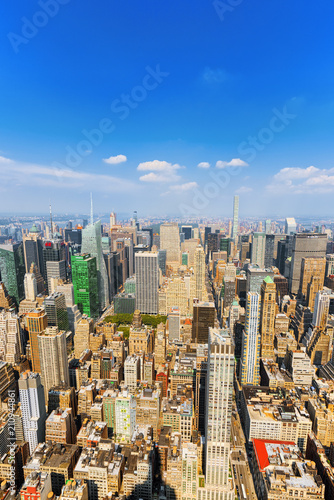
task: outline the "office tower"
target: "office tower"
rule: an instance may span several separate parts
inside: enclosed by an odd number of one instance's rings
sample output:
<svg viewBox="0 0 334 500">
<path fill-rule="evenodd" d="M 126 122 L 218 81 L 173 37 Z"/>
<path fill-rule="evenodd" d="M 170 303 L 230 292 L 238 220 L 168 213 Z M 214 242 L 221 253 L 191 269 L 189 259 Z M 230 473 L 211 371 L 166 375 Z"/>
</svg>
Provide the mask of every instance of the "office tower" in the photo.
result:
<svg viewBox="0 0 334 500">
<path fill-rule="evenodd" d="M 232 500 L 234 496 L 234 490 L 232 481 L 229 477 L 232 406 L 233 379 L 234 371 L 234 347 L 228 330 L 221 330 L 210 328 L 208 342 L 208 357 L 205 414 L 206 425 L 205 440 L 205 492 L 199 491 L 199 498 L 210 500 Z"/>
<path fill-rule="evenodd" d="M 140 357 L 134 354 L 127 357 L 124 363 L 124 380 L 125 384 L 129 390 L 135 390 L 137 387 L 137 383 L 140 379 Z"/>
<path fill-rule="evenodd" d="M 260 307 L 261 299 L 259 293 L 249 292 L 247 294 L 246 313 L 245 328 L 242 337 L 242 349 L 240 371 L 240 381 L 242 385 L 259 385 L 260 378 L 259 374 L 260 354 L 260 350 L 261 338 L 259 333 L 260 319 Z"/>
<path fill-rule="evenodd" d="M 84 350 L 89 349 L 90 334 L 94 332 L 94 323 L 93 319 L 89 318 L 88 316 L 84 315 L 81 319 L 77 325 L 76 332 L 74 338 L 74 355 L 76 359 L 80 358 Z"/>
<path fill-rule="evenodd" d="M 73 417 L 73 413 L 71 408 L 67 408 L 64 410 L 58 408 L 55 410 L 51 411 L 46 421 L 45 428 L 45 441 L 47 442 L 67 444 L 74 444 L 76 441 L 76 432 L 75 423 Z"/>
<path fill-rule="evenodd" d="M 47 283 L 48 293 L 51 294 L 55 291 L 52 288 L 52 278 L 59 279 L 66 281 L 66 263 L 65 259 L 60 261 L 50 261 L 46 262 Z"/>
<path fill-rule="evenodd" d="M 275 235 L 273 234 L 266 234 L 265 237 L 265 247 L 264 266 L 265 268 L 269 268 L 273 266 L 274 264 Z"/>
<path fill-rule="evenodd" d="M 16 243 L 14 244 L 0 244 L 0 272 L 1 280 L 4 284 L 7 290 L 9 295 L 15 299 L 17 304 L 24 298 L 24 279 L 25 271 L 23 251 L 23 243 Z"/>
<path fill-rule="evenodd" d="M 48 326 L 57 326 L 59 330 L 64 330 L 67 332 L 69 329 L 69 325 L 67 309 L 66 305 L 65 296 L 61 293 L 55 292 L 49 296 L 45 298 L 44 303 L 45 312 L 46 312 L 48 320 Z"/>
<path fill-rule="evenodd" d="M 40 308 L 29 312 L 26 316 L 28 331 L 29 333 L 30 349 L 32 364 L 32 371 L 41 373 L 40 359 L 38 345 L 38 335 L 42 333 L 46 328 L 48 323 L 47 320 L 47 316 L 44 308 Z"/>
<path fill-rule="evenodd" d="M 67 312 L 68 315 L 69 329 L 75 334 L 77 324 L 81 318 L 82 315 L 78 307 L 75 303 L 74 296 L 74 288 L 72 283 L 64 283 L 59 280 L 55 288 L 55 291 L 64 295 Z"/>
<path fill-rule="evenodd" d="M 285 221 L 285 234 L 290 235 L 295 234 L 297 231 L 296 222 L 294 218 L 286 218 Z"/>
<path fill-rule="evenodd" d="M 324 330 L 326 328 L 328 319 L 330 303 L 331 295 L 324 291 L 319 291 L 316 295 L 313 315 L 312 324 L 315 328 L 319 328 Z"/>
<path fill-rule="evenodd" d="M 35 449 L 40 442 L 44 442 L 45 438 L 45 425 L 46 415 L 44 389 L 41 383 L 41 379 L 39 373 L 27 372 L 22 373 L 18 383 L 24 434 L 24 438 L 29 444 L 30 455 Z"/>
<path fill-rule="evenodd" d="M 109 295 L 108 276 L 102 250 L 101 231 L 101 222 L 97 221 L 96 223 L 91 222 L 83 231 L 82 236 L 82 248 L 81 250 L 83 254 L 90 254 L 90 256 L 96 258 L 96 264 L 98 284 L 99 304 L 101 310 L 105 309 L 109 304 Z"/>
<path fill-rule="evenodd" d="M 261 357 L 265 358 L 274 359 L 274 340 L 275 326 L 276 304 L 276 286 L 273 280 L 268 275 L 264 280 L 261 289 Z"/>
<path fill-rule="evenodd" d="M 48 393 L 51 387 L 59 385 L 62 383 L 69 385 L 69 368 L 67 356 L 66 337 L 66 331 L 59 331 L 57 327 L 47 327 L 46 330 L 38 335 L 38 344 L 41 368 L 42 382 L 44 387 L 45 397 L 46 401 L 48 398 Z"/>
<path fill-rule="evenodd" d="M 265 221 L 265 234 L 267 235 L 271 234 L 271 220 L 269 219 Z"/>
<path fill-rule="evenodd" d="M 64 241 L 60 238 L 58 239 L 53 239 L 43 240 L 43 268 L 42 273 L 45 280 L 47 280 L 47 262 L 58 262 L 66 259 L 66 247 Z"/>
<path fill-rule="evenodd" d="M 305 257 L 324 258 L 326 254 L 327 238 L 327 234 L 303 233 L 298 233 L 293 236 L 292 247 L 292 255 L 289 279 L 289 284 L 291 293 L 297 294 L 299 289 L 301 273 L 302 258 Z"/>
<path fill-rule="evenodd" d="M 334 274 L 334 254 L 327 254 L 326 257 L 326 277 L 330 276 Z"/>
<path fill-rule="evenodd" d="M 0 314 L 0 359 L 9 363 L 14 364 L 18 363 L 20 360 L 20 356 L 22 352 L 22 334 L 18 316 L 12 312 L 8 311 L 9 312 L 3 311 Z"/>
<path fill-rule="evenodd" d="M 180 337 L 180 311 L 178 307 L 172 307 L 167 316 L 168 324 L 169 343 L 170 342 L 174 340 L 179 341 Z"/>
<path fill-rule="evenodd" d="M 222 314 L 224 313 L 227 308 L 231 307 L 234 300 L 235 300 L 236 290 L 236 279 L 231 277 L 224 277 L 221 291 L 222 305 Z"/>
<path fill-rule="evenodd" d="M 177 223 L 165 223 L 160 225 L 160 249 L 166 250 L 166 263 L 172 265 L 179 265 L 180 261 L 180 241 L 179 228 Z"/>
<path fill-rule="evenodd" d="M 325 257 L 302 257 L 301 262 L 301 270 L 300 277 L 299 294 L 305 301 L 308 297 L 312 281 L 316 278 L 318 283 L 318 290 L 315 291 L 315 293 L 319 290 L 323 288 L 325 276 L 326 261 Z M 312 304 L 311 310 L 313 310 L 314 300 Z M 308 307 L 311 306 L 307 303 Z"/>
<path fill-rule="evenodd" d="M 213 254 L 211 253 L 214 252 L 218 252 L 220 247 L 219 236 L 219 234 L 217 233 L 209 233 L 208 235 L 207 246 L 207 250 L 209 255 Z"/>
<path fill-rule="evenodd" d="M 138 252 L 135 257 L 136 279 L 136 309 L 140 310 L 141 313 L 148 314 L 158 314 L 158 298 L 159 276 L 158 256 L 158 252 Z"/>
<path fill-rule="evenodd" d="M 32 263 L 30 267 L 29 274 L 34 274 L 36 280 L 37 288 L 37 294 L 43 294 L 45 290 L 44 280 L 42 275 L 39 271 L 35 263 Z"/>
<path fill-rule="evenodd" d="M 156 366 L 158 366 L 164 363 L 166 359 L 166 328 L 165 324 L 161 323 L 157 326 L 157 331 L 155 337 L 154 353 Z"/>
<path fill-rule="evenodd" d="M 26 273 L 29 273 L 30 268 L 33 263 L 37 266 L 38 269 L 41 274 L 43 273 L 43 244 L 40 233 L 40 232 L 34 223 L 28 234 L 23 234 L 23 245 L 24 257 L 25 269 Z"/>
<path fill-rule="evenodd" d="M 204 300 L 206 295 L 205 276 L 206 269 L 205 262 L 205 254 L 202 246 L 198 246 L 195 251 L 194 264 L 195 286 L 195 297 L 200 301 Z"/>
<path fill-rule="evenodd" d="M 65 242 L 68 243 L 72 243 L 80 248 L 81 248 L 82 240 L 82 229 L 80 228 L 72 229 L 74 228 L 66 228 L 65 231 Z"/>
<path fill-rule="evenodd" d="M 96 257 L 92 257 L 89 253 L 82 255 L 71 255 L 72 278 L 74 289 L 74 299 L 81 313 L 93 318 L 97 318 L 99 314 L 98 276 L 96 262 Z"/>
<path fill-rule="evenodd" d="M 255 292 L 260 293 L 262 284 L 264 279 L 269 275 L 274 280 L 274 272 L 263 269 L 256 266 L 249 266 L 246 273 L 247 279 L 246 292 Z"/>
<path fill-rule="evenodd" d="M 195 302 L 193 306 L 192 338 L 193 343 L 201 344 L 205 344 L 208 342 L 209 328 L 214 328 L 215 316 L 215 307 L 213 302 Z"/>
<path fill-rule="evenodd" d="M 192 237 L 192 226 L 190 225 L 182 225 L 181 228 L 181 232 L 184 233 L 185 237 L 185 240 L 191 239 Z"/>
<path fill-rule="evenodd" d="M 24 279 L 25 300 L 35 301 L 36 300 L 37 292 L 37 283 L 35 275 L 32 273 L 26 273 Z"/>
<path fill-rule="evenodd" d="M 239 196 L 237 195 L 234 196 L 233 211 L 233 218 L 232 237 L 233 241 L 236 241 L 238 233 L 238 226 L 239 206 Z"/>
<path fill-rule="evenodd" d="M 117 439 L 122 441 L 129 442 L 132 438 L 135 427 L 136 421 L 136 399 L 133 395 L 126 391 L 122 391 L 124 392 L 118 394 L 115 401 L 115 427 L 114 431 Z"/>
<path fill-rule="evenodd" d="M 266 237 L 265 233 L 261 232 L 257 232 L 253 234 L 252 246 L 251 255 L 251 262 L 253 265 L 255 264 L 262 268 L 264 268 L 265 260 L 265 243 Z"/>
<path fill-rule="evenodd" d="M 116 221 L 116 214 L 115 212 L 111 212 L 110 215 L 110 229 L 111 231 L 113 227 L 116 226 L 117 222 Z"/>
</svg>

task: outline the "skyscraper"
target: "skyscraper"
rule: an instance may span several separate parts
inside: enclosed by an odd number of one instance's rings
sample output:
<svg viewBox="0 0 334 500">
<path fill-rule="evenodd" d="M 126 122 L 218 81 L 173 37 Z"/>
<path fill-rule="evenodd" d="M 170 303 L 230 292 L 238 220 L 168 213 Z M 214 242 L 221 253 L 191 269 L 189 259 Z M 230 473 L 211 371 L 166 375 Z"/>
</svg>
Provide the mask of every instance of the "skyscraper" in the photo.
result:
<svg viewBox="0 0 334 500">
<path fill-rule="evenodd" d="M 255 292 L 248 292 L 247 295 L 245 328 L 242 335 L 242 349 L 240 369 L 240 381 L 242 385 L 258 385 L 260 379 L 259 375 L 260 349 L 261 338 L 259 333 L 260 319 L 260 307 L 261 299 L 259 294 Z"/>
<path fill-rule="evenodd" d="M 97 318 L 99 314 L 98 289 L 98 277 L 95 257 L 90 256 L 90 254 L 86 254 L 82 255 L 71 255 L 72 278 L 74 290 L 74 299 L 81 313 L 93 318 Z"/>
<path fill-rule="evenodd" d="M 204 300 L 206 297 L 205 274 L 206 272 L 205 258 L 205 254 L 202 246 L 198 246 L 196 249 L 194 259 L 194 264 L 195 286 L 195 297 L 200 301 Z"/>
<path fill-rule="evenodd" d="M 48 326 L 57 326 L 60 330 L 69 331 L 69 325 L 68 316 L 65 297 L 62 293 L 55 292 L 49 296 L 44 299 L 44 305 L 48 320 Z"/>
<path fill-rule="evenodd" d="M 44 332 L 38 335 L 38 343 L 40 359 L 42 380 L 46 399 L 48 399 L 48 392 L 53 386 L 57 386 L 63 383 L 69 385 L 69 368 L 67 356 L 66 339 L 66 331 L 59 331 L 57 327 L 48 327 Z"/>
<path fill-rule="evenodd" d="M 324 258 L 326 254 L 327 240 L 327 234 L 305 233 L 298 233 L 293 236 L 292 249 L 292 255 L 289 279 L 289 285 L 291 293 L 297 294 L 299 289 L 301 273 L 302 257 L 317 257 Z"/>
<path fill-rule="evenodd" d="M 234 196 L 233 211 L 233 218 L 232 235 L 232 239 L 235 241 L 237 237 L 238 231 L 238 225 L 239 205 L 239 196 L 237 195 Z"/>
<path fill-rule="evenodd" d="M 203 499 L 210 500 L 229 500 L 234 498 L 234 491 L 232 480 L 229 476 L 230 458 L 230 447 L 233 381 L 234 371 L 234 347 L 228 330 L 221 330 L 210 328 L 208 342 L 207 382 L 206 390 L 205 419 L 206 423 L 205 450 L 205 483 L 204 492 L 199 487 L 198 496 L 199 500 Z"/>
<path fill-rule="evenodd" d="M 303 257 L 301 260 L 301 273 L 300 278 L 299 293 L 300 297 L 304 299 L 309 298 L 310 287 L 312 282 L 316 277 L 317 281 L 317 289 L 315 293 L 319 290 L 323 288 L 325 276 L 326 261 L 325 257 Z M 307 304 L 313 311 L 314 301 L 313 299 L 311 306 Z"/>
<path fill-rule="evenodd" d="M 22 352 L 21 345 L 22 341 L 21 336 L 21 329 L 18 316 L 10 311 L 2 311 L 0 314 L 0 358 L 5 361 L 12 364 L 19 362 L 21 353 Z"/>
<path fill-rule="evenodd" d="M 97 221 L 96 223 L 91 223 L 82 231 L 82 253 L 89 253 L 91 256 L 96 258 L 96 263 L 98 283 L 99 305 L 101 310 L 105 309 L 109 304 L 108 276 L 102 250 L 101 229 L 101 222 Z"/>
<path fill-rule="evenodd" d="M 261 356 L 265 358 L 274 359 L 274 339 L 275 327 L 276 305 L 276 286 L 271 277 L 267 276 L 264 280 L 261 289 Z"/>
<path fill-rule="evenodd" d="M 26 300 L 34 301 L 36 300 L 37 292 L 37 283 L 35 275 L 32 273 L 26 273 L 24 279 L 24 284 L 25 296 Z"/>
<path fill-rule="evenodd" d="M 158 314 L 158 297 L 159 275 L 158 252 L 139 252 L 135 254 L 136 282 L 136 309 L 145 314 Z"/>
<path fill-rule="evenodd" d="M 28 274 L 32 263 L 35 263 L 37 267 L 41 274 L 43 273 L 43 244 L 40 233 L 38 229 L 34 223 L 28 234 L 23 234 L 23 243 L 24 255 L 25 269 Z"/>
<path fill-rule="evenodd" d="M 23 251 L 23 243 L 16 243 L 14 244 L 0 244 L 0 272 L 1 280 L 4 284 L 8 292 L 8 294 L 16 300 L 17 304 L 24 298 L 24 279 L 25 271 Z"/>
<path fill-rule="evenodd" d="M 51 279 L 53 278 L 60 279 L 64 281 L 66 281 L 66 262 L 65 260 L 61 260 L 59 261 L 50 261 L 46 262 L 47 282 L 48 293 L 50 294 L 54 292 L 52 288 Z"/>
<path fill-rule="evenodd" d="M 40 442 L 44 442 L 45 438 L 45 425 L 46 415 L 44 389 L 41 383 L 41 379 L 39 373 L 27 372 L 23 372 L 18 382 L 23 424 L 24 438 L 29 444 L 30 455 L 35 449 Z"/>
<path fill-rule="evenodd" d="M 316 295 L 313 315 L 312 324 L 315 328 L 326 329 L 329 312 L 330 303 L 331 295 L 323 291 L 319 291 Z"/>
<path fill-rule="evenodd" d="M 208 341 L 209 329 L 214 327 L 215 317 L 215 307 L 213 302 L 196 302 L 193 306 L 192 338 L 192 343 L 202 344 L 206 344 Z"/>
<path fill-rule="evenodd" d="M 297 232 L 296 222 L 294 218 L 286 218 L 285 221 L 285 234 L 289 235 L 294 234 Z"/>
<path fill-rule="evenodd" d="M 251 257 L 251 262 L 252 264 L 256 264 L 260 267 L 263 268 L 265 263 L 265 245 L 266 237 L 265 233 L 259 232 L 257 232 L 253 234 L 252 246 Z"/>
<path fill-rule="evenodd" d="M 42 333 L 46 329 L 47 325 L 47 316 L 44 308 L 39 308 L 35 310 L 28 313 L 26 317 L 28 330 L 29 334 L 30 348 L 32 364 L 32 368 L 34 372 L 41 372 L 40 359 L 38 345 L 38 335 Z"/>
<path fill-rule="evenodd" d="M 180 238 L 178 224 L 176 223 L 165 223 L 160 225 L 160 249 L 166 250 L 166 260 L 167 264 L 176 265 L 180 264 Z"/>
</svg>

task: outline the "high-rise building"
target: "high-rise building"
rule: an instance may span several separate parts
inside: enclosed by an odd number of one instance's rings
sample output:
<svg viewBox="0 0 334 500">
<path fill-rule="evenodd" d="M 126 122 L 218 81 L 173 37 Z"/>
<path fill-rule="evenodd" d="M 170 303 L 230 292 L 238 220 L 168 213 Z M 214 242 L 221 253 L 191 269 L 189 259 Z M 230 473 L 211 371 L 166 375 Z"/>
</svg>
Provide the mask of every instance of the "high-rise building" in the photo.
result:
<svg viewBox="0 0 334 500">
<path fill-rule="evenodd" d="M 169 342 L 173 341 L 174 340 L 179 341 L 180 337 L 180 311 L 178 307 L 173 307 L 169 312 L 167 317 L 168 321 L 168 326 Z"/>
<path fill-rule="evenodd" d="M 49 296 L 45 298 L 44 303 L 45 312 L 46 312 L 48 320 L 48 326 L 57 326 L 59 330 L 69 331 L 69 325 L 68 316 L 65 298 L 64 294 L 57 292 L 55 292 Z"/>
<path fill-rule="evenodd" d="M 286 218 L 285 221 L 285 234 L 290 235 L 294 234 L 297 232 L 297 228 L 295 219 L 293 218 Z"/>
<path fill-rule="evenodd" d="M 22 351 L 21 344 L 22 344 L 21 329 L 18 316 L 14 313 L 10 311 L 2 311 L 0 314 L 0 359 L 9 363 L 12 364 L 19 362 Z"/>
<path fill-rule="evenodd" d="M 234 366 L 234 347 L 228 330 L 221 330 L 210 328 L 208 342 L 208 357 L 205 414 L 206 428 L 205 443 L 205 485 L 203 490 L 199 487 L 198 499 L 214 500 L 232 500 L 234 496 L 234 490 L 232 480 L 229 476 L 230 462 L 230 445 L 232 410 L 232 401 Z"/>
<path fill-rule="evenodd" d="M 84 350 L 89 349 L 90 334 L 94 332 L 94 323 L 93 319 L 89 318 L 88 316 L 84 315 L 81 319 L 77 325 L 76 332 L 74 338 L 74 354 L 76 359 L 80 358 Z"/>
<path fill-rule="evenodd" d="M 191 239 L 192 237 L 192 226 L 190 225 L 182 225 L 181 228 L 181 232 L 184 233 L 185 237 L 185 240 Z"/>
<path fill-rule="evenodd" d="M 196 249 L 194 259 L 194 264 L 195 286 L 195 298 L 201 301 L 206 299 L 206 295 L 205 275 L 206 271 L 205 258 L 205 254 L 202 246 L 198 246 Z"/>
<path fill-rule="evenodd" d="M 82 255 L 72 255 L 71 260 L 72 274 L 72 278 L 74 289 L 74 295 L 75 301 L 81 313 L 93 318 L 97 318 L 99 314 L 98 276 L 96 264 L 96 257 L 92 257 L 89 253 Z"/>
<path fill-rule="evenodd" d="M 325 257 L 302 257 L 301 262 L 301 269 L 299 291 L 300 296 L 305 300 L 309 298 L 310 287 L 315 277 L 318 281 L 318 288 L 319 290 L 323 288 L 325 276 L 326 261 Z M 311 308 L 310 304 L 306 304 L 313 310 L 314 300 Z M 315 293 L 318 291 L 316 289 Z"/>
<path fill-rule="evenodd" d="M 51 387 L 60 385 L 62 383 L 69 385 L 69 368 L 67 356 L 66 339 L 66 331 L 59 331 L 57 327 L 48 327 L 44 332 L 38 335 L 38 343 L 41 367 L 42 381 L 45 393 L 45 399 L 48 400 L 48 393 Z"/>
<path fill-rule="evenodd" d="M 37 283 L 35 275 L 32 273 L 26 273 L 24 279 L 25 300 L 35 301 L 36 300 L 37 292 Z"/>
<path fill-rule="evenodd" d="M 39 442 L 44 442 L 45 438 L 45 425 L 46 415 L 44 391 L 39 373 L 23 372 L 18 382 L 24 434 L 24 438 L 29 444 L 30 454 L 32 454 Z"/>
<path fill-rule="evenodd" d="M 159 276 L 158 252 L 138 252 L 135 257 L 136 279 L 136 309 L 140 310 L 141 313 L 148 314 L 158 314 L 158 298 Z"/>
<path fill-rule="evenodd" d="M 242 335 L 242 348 L 240 370 L 240 381 L 242 385 L 259 385 L 260 376 L 259 372 L 260 364 L 260 349 L 261 339 L 259 331 L 260 323 L 260 307 L 261 299 L 259 293 L 249 292 L 247 294 L 246 313 L 245 328 Z"/>
<path fill-rule="evenodd" d="M 166 250 L 166 260 L 167 264 L 176 265 L 180 264 L 180 241 L 179 228 L 177 223 L 165 223 L 160 225 L 160 249 Z"/>
<path fill-rule="evenodd" d="M 315 328 L 326 329 L 329 312 L 330 303 L 331 295 L 325 291 L 319 291 L 316 295 L 313 315 L 312 324 Z"/>
<path fill-rule="evenodd" d="M 124 380 L 125 384 L 129 390 L 135 390 L 137 387 L 137 381 L 140 380 L 140 357 L 134 354 L 127 357 L 124 363 Z"/>
<path fill-rule="evenodd" d="M 201 344 L 205 344 L 208 342 L 209 328 L 214 328 L 215 316 L 215 307 L 213 302 L 195 302 L 193 306 L 192 338 L 193 343 Z"/>
<path fill-rule="evenodd" d="M 246 292 L 255 292 L 260 293 L 262 284 L 264 279 L 269 275 L 274 280 L 274 272 L 270 270 L 263 269 L 257 266 L 249 266 L 246 273 L 247 277 Z"/>
<path fill-rule="evenodd" d="M 82 246 L 81 250 L 83 254 L 89 254 L 91 256 L 96 258 L 96 264 L 98 284 L 99 304 L 101 310 L 105 309 L 109 304 L 109 291 L 108 276 L 102 250 L 101 222 L 97 221 L 96 223 L 91 222 L 83 231 L 82 236 Z"/>
<path fill-rule="evenodd" d="M 111 212 L 110 215 L 110 231 L 115 225 L 116 227 L 117 222 L 116 221 L 116 214 L 115 212 Z"/>
<path fill-rule="evenodd" d="M 28 234 L 23 234 L 23 245 L 24 255 L 25 269 L 26 273 L 29 273 L 30 267 L 34 263 L 41 274 L 43 273 L 43 244 L 40 233 L 40 232 L 34 223 Z"/>
<path fill-rule="evenodd" d="M 237 237 L 238 231 L 238 226 L 239 206 L 239 196 L 237 195 L 234 196 L 233 213 L 233 220 L 232 235 L 232 239 L 235 241 Z"/>
<path fill-rule="evenodd" d="M 276 305 L 276 286 L 273 280 L 268 275 L 264 280 L 261 289 L 261 356 L 264 358 L 274 359 L 274 341 L 275 327 Z"/>
<path fill-rule="evenodd" d="M 289 284 L 291 293 L 296 294 L 298 293 L 300 282 L 302 258 L 305 257 L 324 258 L 326 254 L 327 238 L 327 234 L 305 233 L 298 233 L 293 236 L 292 247 L 292 254 L 289 278 Z"/>
<path fill-rule="evenodd" d="M 263 268 L 265 264 L 265 245 L 266 237 L 265 233 L 261 232 L 257 232 L 253 234 L 252 246 L 251 257 L 251 263 L 254 264 L 258 265 L 259 267 Z"/>
<path fill-rule="evenodd" d="M 30 349 L 32 364 L 32 371 L 40 373 L 41 371 L 40 358 L 39 354 L 38 343 L 38 335 L 44 332 L 48 324 L 47 320 L 47 316 L 44 308 L 39 308 L 29 312 L 26 317 L 28 330 L 29 333 Z"/>
<path fill-rule="evenodd" d="M 330 276 L 334 274 L 334 254 L 327 254 L 326 257 L 326 277 Z"/>
<path fill-rule="evenodd" d="M 58 261 L 50 261 L 46 262 L 47 281 L 48 293 L 50 294 L 54 292 L 54 290 L 52 286 L 52 278 L 59 279 L 66 281 L 66 262 L 65 260 L 62 260 Z"/>
<path fill-rule="evenodd" d="M 9 295 L 15 299 L 17 304 L 24 298 L 24 279 L 25 271 L 23 251 L 23 243 L 16 243 L 14 244 L 0 244 L 0 278 L 7 290 Z"/>
<path fill-rule="evenodd" d="M 265 221 L 265 231 L 266 235 L 271 234 L 271 220 L 269 219 Z"/>
<path fill-rule="evenodd" d="M 58 262 L 66 259 L 66 247 L 64 241 L 60 238 L 58 239 L 53 239 L 43 240 L 43 245 L 42 249 L 43 255 L 43 268 L 42 273 L 45 280 L 47 280 L 47 262 Z"/>
</svg>

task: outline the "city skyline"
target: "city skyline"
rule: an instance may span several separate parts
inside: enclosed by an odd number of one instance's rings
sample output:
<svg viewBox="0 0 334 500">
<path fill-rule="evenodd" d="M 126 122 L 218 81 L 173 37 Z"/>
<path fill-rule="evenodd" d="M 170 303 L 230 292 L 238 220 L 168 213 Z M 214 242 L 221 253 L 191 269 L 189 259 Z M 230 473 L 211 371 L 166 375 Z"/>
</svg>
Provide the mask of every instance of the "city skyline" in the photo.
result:
<svg viewBox="0 0 334 500">
<path fill-rule="evenodd" d="M 21 0 L 14 5 L 8 5 L 1 23 L 4 40 L 1 51 L 6 78 L 0 82 L 2 107 L 0 152 L 1 198 L 5 209 L 11 211 L 44 211 L 51 197 L 54 210 L 60 212 L 65 201 L 69 211 L 86 211 L 86 197 L 92 190 L 97 211 L 103 211 L 106 204 L 123 212 L 137 209 L 142 213 L 212 215 L 218 210 L 223 216 L 229 213 L 232 196 L 239 193 L 255 214 L 272 214 L 274 203 L 297 216 L 308 214 L 311 198 L 313 214 L 322 215 L 326 212 L 334 186 L 330 136 L 333 128 L 332 111 L 332 82 L 330 23 L 334 10 L 333 5 L 326 5 L 321 12 L 299 0 L 290 5 L 288 17 L 283 13 L 277 0 L 269 4 L 240 2 L 222 12 L 219 2 L 201 3 L 195 9 L 187 1 L 181 6 L 173 1 L 167 10 L 152 3 L 149 18 L 142 11 L 140 3 L 135 0 L 130 11 L 123 5 L 113 6 L 104 0 L 97 8 L 87 5 L 78 10 L 73 2 L 59 2 L 56 14 L 47 15 L 39 3 L 27 5 Z M 86 36 L 92 28 L 95 34 L 94 39 Z M 309 33 L 315 31 L 311 48 Z M 296 46 L 297 59 L 289 47 Z M 310 66 L 315 77 L 310 78 Z"/>
</svg>

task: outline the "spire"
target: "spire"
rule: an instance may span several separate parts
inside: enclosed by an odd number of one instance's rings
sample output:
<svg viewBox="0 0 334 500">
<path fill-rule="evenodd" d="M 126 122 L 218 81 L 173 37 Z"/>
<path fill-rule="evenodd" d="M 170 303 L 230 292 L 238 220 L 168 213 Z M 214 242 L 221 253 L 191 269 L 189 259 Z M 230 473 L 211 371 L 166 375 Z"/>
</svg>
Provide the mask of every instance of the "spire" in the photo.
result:
<svg viewBox="0 0 334 500">
<path fill-rule="evenodd" d="M 90 219 L 90 223 L 93 224 L 93 218 L 94 220 L 93 211 L 93 202 L 92 193 L 90 193 L 91 201 L 91 210 Z"/>
<path fill-rule="evenodd" d="M 49 206 L 50 210 L 50 237 L 52 240 L 53 236 L 53 232 L 52 219 L 52 214 L 51 201 Z"/>
</svg>

